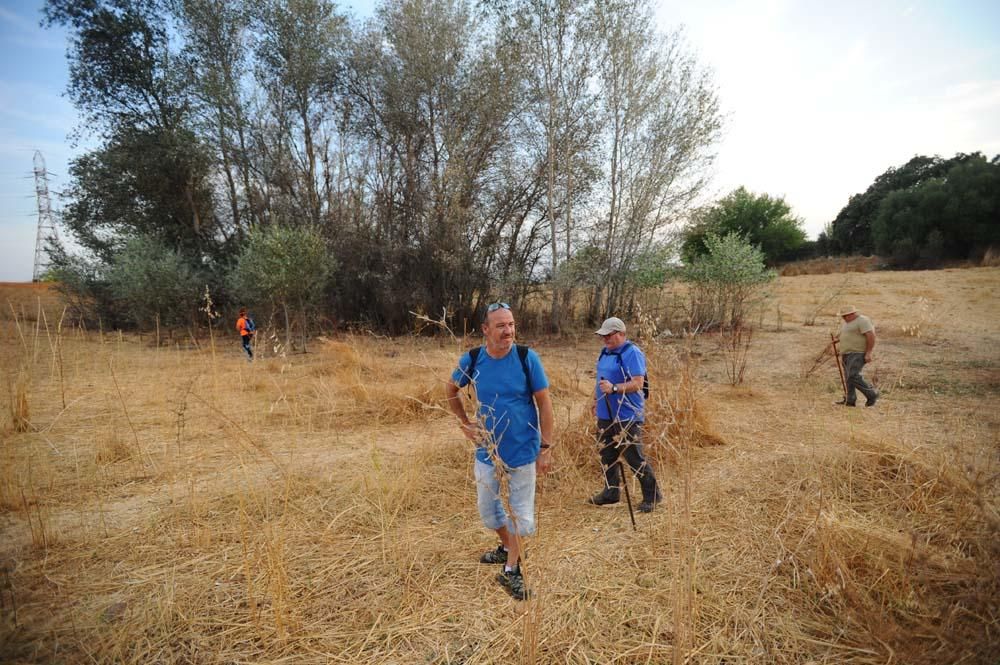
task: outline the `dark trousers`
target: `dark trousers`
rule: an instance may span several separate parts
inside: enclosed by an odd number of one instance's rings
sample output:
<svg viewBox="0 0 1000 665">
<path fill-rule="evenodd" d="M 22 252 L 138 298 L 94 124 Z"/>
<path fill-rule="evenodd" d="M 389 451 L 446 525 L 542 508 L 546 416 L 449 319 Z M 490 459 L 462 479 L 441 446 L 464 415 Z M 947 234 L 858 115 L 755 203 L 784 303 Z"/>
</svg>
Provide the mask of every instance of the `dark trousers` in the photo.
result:
<svg viewBox="0 0 1000 665">
<path fill-rule="evenodd" d="M 601 461 L 604 468 L 606 486 L 604 490 L 610 498 L 618 498 L 620 489 L 621 478 L 619 461 L 624 460 L 631 468 L 639 481 L 644 501 L 652 502 L 660 497 L 653 469 L 644 457 L 642 451 L 641 435 L 642 423 L 634 421 L 618 422 L 598 419 L 598 430 Z"/>
<path fill-rule="evenodd" d="M 862 373 L 865 362 L 863 353 L 847 353 L 842 355 L 843 364 L 846 378 L 847 391 L 846 400 L 846 404 L 855 404 L 857 397 L 857 391 L 861 391 L 869 402 L 877 396 L 875 389 L 863 378 Z"/>
<path fill-rule="evenodd" d="M 253 353 L 251 345 L 252 335 L 242 335 L 242 345 L 247 354 L 249 358 L 253 359 Z"/>
</svg>

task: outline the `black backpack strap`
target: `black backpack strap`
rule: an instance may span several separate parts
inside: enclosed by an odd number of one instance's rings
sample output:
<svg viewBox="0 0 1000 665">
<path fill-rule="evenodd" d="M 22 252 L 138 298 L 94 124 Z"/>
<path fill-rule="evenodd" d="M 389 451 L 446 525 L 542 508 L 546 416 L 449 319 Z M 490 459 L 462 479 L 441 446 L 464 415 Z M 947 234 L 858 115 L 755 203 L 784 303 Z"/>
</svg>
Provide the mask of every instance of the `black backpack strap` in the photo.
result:
<svg viewBox="0 0 1000 665">
<path fill-rule="evenodd" d="M 531 383 L 531 378 L 530 371 L 527 360 L 529 347 L 515 344 L 514 346 L 516 350 L 525 376 L 527 388 L 529 395 L 533 394 Z M 474 372 L 478 357 L 482 347 L 474 347 L 468 351 L 470 358 L 470 362 L 469 367 L 464 371 L 468 377 L 471 385 L 474 378 Z"/>
<path fill-rule="evenodd" d="M 471 391 L 471 387 L 474 381 L 474 374 L 478 356 L 481 350 L 481 347 L 470 348 L 468 352 L 470 359 L 469 365 L 464 372 L 469 382 L 466 387 Z M 471 392 L 469 394 L 471 397 Z"/>
<path fill-rule="evenodd" d="M 622 357 L 623 353 L 630 347 L 633 346 L 632 342 L 628 341 L 616 352 L 609 352 L 605 347 L 601 351 L 601 357 L 608 355 L 612 355 L 616 357 L 620 368 L 629 380 L 632 378 L 631 374 L 626 370 L 624 368 Z M 649 394 L 649 389 L 648 374 L 643 374 L 643 385 L 642 389 L 644 398 L 648 400 Z M 629 399 L 627 395 L 623 394 L 626 399 Z"/>
<path fill-rule="evenodd" d="M 529 396 L 533 394 L 531 382 L 530 370 L 528 366 L 527 359 L 529 347 L 515 344 L 515 347 L 517 351 L 526 380 L 526 384 Z"/>
</svg>

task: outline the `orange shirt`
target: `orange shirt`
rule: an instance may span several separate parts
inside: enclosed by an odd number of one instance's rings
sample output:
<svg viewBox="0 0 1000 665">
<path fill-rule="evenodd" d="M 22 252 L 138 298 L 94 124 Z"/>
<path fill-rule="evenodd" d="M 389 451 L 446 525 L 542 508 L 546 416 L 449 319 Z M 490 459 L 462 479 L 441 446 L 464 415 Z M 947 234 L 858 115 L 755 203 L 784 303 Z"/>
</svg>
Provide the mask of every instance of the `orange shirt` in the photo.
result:
<svg viewBox="0 0 1000 665">
<path fill-rule="evenodd" d="M 246 327 L 246 317 L 239 317 L 236 323 L 236 328 L 242 336 L 249 336 L 250 334 Z"/>
</svg>

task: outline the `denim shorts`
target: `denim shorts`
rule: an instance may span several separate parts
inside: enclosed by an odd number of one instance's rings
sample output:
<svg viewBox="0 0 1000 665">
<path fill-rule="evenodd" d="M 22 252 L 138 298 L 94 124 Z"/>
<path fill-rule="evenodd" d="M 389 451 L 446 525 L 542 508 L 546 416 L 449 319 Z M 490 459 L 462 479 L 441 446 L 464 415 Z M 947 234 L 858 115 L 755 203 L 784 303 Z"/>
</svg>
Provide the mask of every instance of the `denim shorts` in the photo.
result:
<svg viewBox="0 0 1000 665">
<path fill-rule="evenodd" d="M 507 514 L 500 496 L 500 485 L 497 469 L 476 459 L 474 469 L 477 491 L 478 508 L 480 516 L 485 527 L 492 530 L 506 527 L 509 533 L 524 536 L 535 533 L 534 504 L 536 471 L 534 462 L 514 468 L 505 468 L 499 472 L 505 474 L 508 480 L 509 504 L 513 516 Z"/>
</svg>

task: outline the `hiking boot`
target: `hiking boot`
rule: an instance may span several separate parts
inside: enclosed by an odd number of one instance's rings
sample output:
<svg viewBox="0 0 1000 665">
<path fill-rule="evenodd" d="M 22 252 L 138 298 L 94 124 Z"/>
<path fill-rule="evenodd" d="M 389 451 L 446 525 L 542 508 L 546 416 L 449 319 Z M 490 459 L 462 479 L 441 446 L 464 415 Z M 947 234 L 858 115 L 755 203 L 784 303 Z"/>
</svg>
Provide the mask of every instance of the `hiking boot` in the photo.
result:
<svg viewBox="0 0 1000 665">
<path fill-rule="evenodd" d="M 871 407 L 875 405 L 880 395 L 879 391 L 875 391 L 872 397 L 871 397 L 866 400 L 865 407 Z"/>
<path fill-rule="evenodd" d="M 856 406 L 856 402 L 849 402 L 845 399 L 842 399 L 837 401 L 833 402 L 834 405 L 839 405 L 852 407 Z"/>
<path fill-rule="evenodd" d="M 518 565 L 515 568 L 509 571 L 505 570 L 498 574 L 496 577 L 497 582 L 506 589 L 515 600 L 526 600 L 530 595 Z"/>
<path fill-rule="evenodd" d="M 662 494 L 657 487 L 652 495 L 653 496 L 652 500 L 645 498 L 651 494 L 647 492 L 644 492 L 644 497 L 642 501 L 637 507 L 638 512 L 649 513 L 653 511 L 656 504 L 662 503 L 663 499 Z"/>
<path fill-rule="evenodd" d="M 657 495 L 655 499 L 651 501 L 642 501 L 637 507 L 638 512 L 647 513 L 653 512 L 655 505 L 662 502 L 662 496 Z"/>
<path fill-rule="evenodd" d="M 589 498 L 587 501 L 590 504 L 598 506 L 610 505 L 618 503 L 620 500 L 619 492 L 607 489 L 604 490 Z"/>
<path fill-rule="evenodd" d="M 508 559 L 508 553 L 501 543 L 495 550 L 488 551 L 482 554 L 479 561 L 484 564 L 505 564 Z"/>
</svg>

